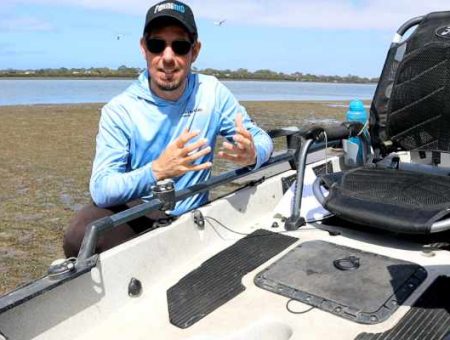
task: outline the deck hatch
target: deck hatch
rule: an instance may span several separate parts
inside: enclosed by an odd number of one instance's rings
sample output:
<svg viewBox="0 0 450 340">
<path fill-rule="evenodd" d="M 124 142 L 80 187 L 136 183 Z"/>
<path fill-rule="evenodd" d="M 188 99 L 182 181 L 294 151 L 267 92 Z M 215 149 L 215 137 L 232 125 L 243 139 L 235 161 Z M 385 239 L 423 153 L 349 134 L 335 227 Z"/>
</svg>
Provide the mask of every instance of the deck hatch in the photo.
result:
<svg viewBox="0 0 450 340">
<path fill-rule="evenodd" d="M 322 241 L 311 241 L 300 244 L 280 259 L 258 274 L 255 278 L 255 284 L 262 288 L 305 303 L 359 323 L 373 324 L 386 320 L 426 278 L 427 274 L 425 269 L 417 264 Z M 357 261 L 357 266 L 351 270 L 344 270 L 335 264 L 346 259 Z"/>
</svg>

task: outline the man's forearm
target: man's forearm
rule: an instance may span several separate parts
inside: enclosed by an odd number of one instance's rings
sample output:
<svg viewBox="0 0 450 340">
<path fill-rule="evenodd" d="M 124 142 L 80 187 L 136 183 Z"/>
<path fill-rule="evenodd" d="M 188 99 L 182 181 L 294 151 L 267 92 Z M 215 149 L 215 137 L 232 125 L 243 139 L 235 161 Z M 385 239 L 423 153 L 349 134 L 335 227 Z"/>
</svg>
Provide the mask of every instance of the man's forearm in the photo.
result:
<svg viewBox="0 0 450 340">
<path fill-rule="evenodd" d="M 150 195 L 152 186 L 156 183 L 154 176 L 151 169 L 151 163 L 150 163 L 143 167 L 129 172 L 124 173 L 109 171 L 94 171 L 90 183 L 90 192 L 93 200 L 98 207 L 108 207 L 128 202 L 135 199 Z"/>
</svg>

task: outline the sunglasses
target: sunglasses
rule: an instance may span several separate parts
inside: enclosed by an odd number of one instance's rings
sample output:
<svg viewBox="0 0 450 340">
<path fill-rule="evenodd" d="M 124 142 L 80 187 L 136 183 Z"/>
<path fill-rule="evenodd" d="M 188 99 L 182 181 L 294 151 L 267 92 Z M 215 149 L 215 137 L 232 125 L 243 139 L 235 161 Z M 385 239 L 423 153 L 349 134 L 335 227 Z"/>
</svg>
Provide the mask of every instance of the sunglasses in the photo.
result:
<svg viewBox="0 0 450 340">
<path fill-rule="evenodd" d="M 150 52 L 154 54 L 158 54 L 163 52 L 167 45 L 171 45 L 173 52 L 178 55 L 185 55 L 189 53 L 193 45 L 190 41 L 184 40 L 177 40 L 170 42 L 172 43 L 167 43 L 165 40 L 153 38 L 146 38 L 146 44 L 147 48 Z"/>
</svg>

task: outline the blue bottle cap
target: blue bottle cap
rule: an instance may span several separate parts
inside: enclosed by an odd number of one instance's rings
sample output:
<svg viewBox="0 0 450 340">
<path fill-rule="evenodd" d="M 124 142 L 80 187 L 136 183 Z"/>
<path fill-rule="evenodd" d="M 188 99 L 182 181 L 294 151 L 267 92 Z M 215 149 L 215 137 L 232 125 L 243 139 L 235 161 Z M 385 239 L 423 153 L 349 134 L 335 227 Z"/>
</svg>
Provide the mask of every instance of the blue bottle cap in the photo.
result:
<svg viewBox="0 0 450 340">
<path fill-rule="evenodd" d="M 359 99 L 355 99 L 351 101 L 349 105 L 349 111 L 365 111 L 364 103 L 360 100 Z"/>
<path fill-rule="evenodd" d="M 348 110 L 346 114 L 346 119 L 349 121 L 358 121 L 364 124 L 366 121 L 368 117 L 366 110 L 362 101 L 358 99 L 355 99 L 350 102 Z"/>
</svg>

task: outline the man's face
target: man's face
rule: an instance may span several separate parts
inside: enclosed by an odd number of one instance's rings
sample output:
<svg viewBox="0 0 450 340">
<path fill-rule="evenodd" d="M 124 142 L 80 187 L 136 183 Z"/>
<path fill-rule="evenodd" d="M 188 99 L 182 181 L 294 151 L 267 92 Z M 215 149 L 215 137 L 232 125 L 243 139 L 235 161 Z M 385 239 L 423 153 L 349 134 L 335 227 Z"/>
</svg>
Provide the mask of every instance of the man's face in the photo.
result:
<svg viewBox="0 0 450 340">
<path fill-rule="evenodd" d="M 188 33 L 182 27 L 171 25 L 156 30 L 152 30 L 146 37 L 141 39 L 141 47 L 147 63 L 147 67 L 150 74 L 150 88 L 159 96 L 166 99 L 175 100 L 181 96 L 184 90 L 188 74 L 192 64 L 197 57 L 200 49 L 200 42 L 195 43 L 187 54 L 177 54 L 172 47 L 172 42 L 177 41 L 190 41 Z M 146 43 L 146 39 L 159 39 L 165 41 L 165 48 L 159 53 L 153 53 L 148 50 Z"/>
</svg>

